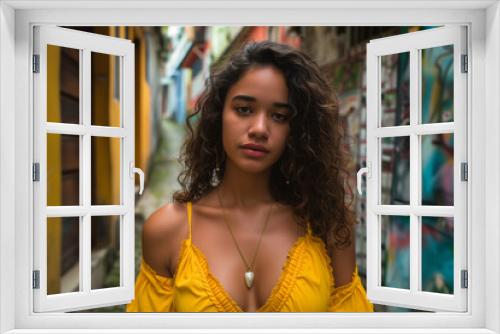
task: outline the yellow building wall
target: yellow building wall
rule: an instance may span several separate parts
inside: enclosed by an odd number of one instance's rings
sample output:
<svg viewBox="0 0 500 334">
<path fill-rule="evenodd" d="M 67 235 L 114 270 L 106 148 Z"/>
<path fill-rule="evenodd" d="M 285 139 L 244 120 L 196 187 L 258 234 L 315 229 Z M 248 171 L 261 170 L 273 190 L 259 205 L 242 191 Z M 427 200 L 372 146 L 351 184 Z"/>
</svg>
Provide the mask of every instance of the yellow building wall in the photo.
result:
<svg viewBox="0 0 500 334">
<path fill-rule="evenodd" d="M 140 41 L 134 46 L 137 48 L 136 53 L 136 73 L 135 71 L 136 79 L 136 114 L 135 118 L 136 122 L 135 144 L 135 151 L 136 167 L 143 169 L 147 180 L 148 161 L 151 148 L 151 142 L 150 138 L 151 134 L 151 90 L 146 75 L 147 62 L 146 59 L 146 40 L 142 29 L 134 28 L 135 41 Z M 136 184 L 138 181 L 136 177 Z"/>
<path fill-rule="evenodd" d="M 97 197 L 99 198 L 99 204 L 112 205 L 117 205 L 121 204 L 120 197 L 121 187 L 120 169 L 121 163 L 120 148 L 122 141 L 120 138 L 103 137 L 93 137 L 96 144 L 93 148 L 93 170 L 95 181 L 94 185 Z M 92 91 L 93 97 L 93 116 L 96 120 L 95 124 L 101 124 L 106 126 L 117 127 L 121 126 L 121 119 L 120 100 L 115 98 L 114 93 L 115 79 L 115 62 L 118 61 L 118 56 L 106 55 L 103 57 L 99 57 L 97 61 L 93 61 L 92 67 L 93 87 Z M 99 221 L 107 224 L 106 228 L 109 234 L 109 246 L 113 247 L 118 245 L 119 239 L 115 229 L 120 217 L 113 216 L 108 219 Z M 96 27 L 94 32 L 111 36 L 115 36 L 115 27 Z M 99 80 L 99 78 L 104 78 L 107 80 Z"/>
<path fill-rule="evenodd" d="M 111 89 L 112 74 L 110 70 L 112 68 L 111 63 L 110 56 L 106 55 L 96 54 L 92 57 L 92 92 L 91 90 L 92 98 L 92 120 L 91 124 L 110 125 L 110 112 L 109 97 Z M 92 185 L 94 188 L 92 191 L 95 197 L 96 203 L 112 203 L 113 194 L 112 175 L 110 168 L 111 162 L 111 149 L 109 143 L 111 138 L 105 137 L 92 137 L 92 166 L 93 180 Z M 96 27 L 94 32 L 109 35 L 109 27 Z"/>
<path fill-rule="evenodd" d="M 121 148 L 123 141 L 120 139 L 113 138 L 109 143 L 110 147 L 110 153 L 112 158 L 110 162 L 110 175 L 112 195 L 111 199 L 112 203 L 121 204 L 120 197 L 122 187 L 120 174 Z M 121 124 L 122 112 L 120 104 L 120 98 L 123 98 L 120 90 L 119 95 L 119 99 L 115 98 L 114 93 L 115 89 L 115 85 L 120 85 L 121 77 L 118 73 L 118 83 L 113 80 L 109 80 L 110 85 L 108 98 L 109 104 L 108 110 L 110 123 L 113 126 L 120 127 L 124 125 Z M 119 247 L 119 236 L 116 232 L 116 225 L 119 224 L 119 217 L 112 217 L 115 218 L 110 221 L 110 244 L 114 247 Z M 115 62 L 119 61 L 119 57 L 115 56 L 110 56 L 109 71 L 110 78 L 115 78 Z M 112 27 L 113 31 L 112 36 L 120 37 L 124 38 L 125 34 L 124 27 Z M 127 170 L 124 171 L 125 177 L 128 175 Z M 125 166 L 129 166 L 127 162 Z"/>
</svg>

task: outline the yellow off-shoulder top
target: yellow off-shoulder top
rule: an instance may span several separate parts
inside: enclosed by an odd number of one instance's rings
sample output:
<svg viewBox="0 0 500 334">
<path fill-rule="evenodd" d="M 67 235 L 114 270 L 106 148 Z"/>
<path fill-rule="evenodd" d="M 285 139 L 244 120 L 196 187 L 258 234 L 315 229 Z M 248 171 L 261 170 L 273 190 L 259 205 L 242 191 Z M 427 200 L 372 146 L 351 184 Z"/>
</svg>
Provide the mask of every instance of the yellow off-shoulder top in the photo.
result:
<svg viewBox="0 0 500 334">
<path fill-rule="evenodd" d="M 340 287 L 334 288 L 334 279 L 331 268 L 330 258 L 327 254 L 324 242 L 319 238 L 313 235 L 310 228 L 306 234 L 298 238 L 289 252 L 278 281 L 265 304 L 256 312 L 373 312 L 373 304 L 368 300 L 359 276 L 357 265 L 352 276 L 351 282 Z M 168 277 L 157 274 L 142 258 L 140 270 L 135 283 L 135 299 L 130 303 L 126 305 L 126 312 L 239 312 L 243 311 L 211 273 L 205 256 L 191 241 L 191 216 L 192 202 L 187 202 L 189 234 L 188 238 L 183 241 L 179 257 L 177 272 L 174 277 Z"/>
</svg>

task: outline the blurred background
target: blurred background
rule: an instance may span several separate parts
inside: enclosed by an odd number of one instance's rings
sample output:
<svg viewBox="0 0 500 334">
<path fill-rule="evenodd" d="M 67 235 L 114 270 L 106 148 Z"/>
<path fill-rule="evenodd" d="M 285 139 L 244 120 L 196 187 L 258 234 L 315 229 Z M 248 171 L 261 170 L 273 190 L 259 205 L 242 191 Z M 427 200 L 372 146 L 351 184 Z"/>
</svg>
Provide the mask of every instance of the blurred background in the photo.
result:
<svg viewBox="0 0 500 334">
<path fill-rule="evenodd" d="M 356 190 L 356 173 L 366 163 L 366 44 L 373 39 L 426 29 L 434 27 L 393 27 L 265 26 L 228 27 L 178 26 L 148 27 L 101 27 L 65 27 L 87 32 L 129 39 L 135 44 L 135 164 L 145 172 L 145 189 L 142 196 L 137 195 L 138 181 L 136 177 L 136 248 L 135 255 L 136 275 L 140 266 L 142 224 L 151 213 L 171 199 L 172 192 L 180 188 L 176 178 L 181 170 L 178 162 L 179 150 L 186 134 L 185 123 L 202 91 L 211 66 L 223 61 L 246 42 L 268 40 L 284 43 L 304 51 L 317 61 L 327 79 L 331 82 L 340 100 L 340 120 L 347 133 L 343 142 L 351 153 L 349 167 L 351 188 Z M 79 50 L 55 46 L 48 46 L 47 122 L 79 123 L 79 103 L 80 61 Z M 48 295 L 79 290 L 79 217 L 47 218 Z M 424 217 L 422 221 L 423 255 L 422 290 L 453 294 L 453 218 Z M 447 46 L 425 50 L 422 54 L 423 123 L 453 121 L 453 50 Z M 47 134 L 48 186 L 47 193 L 48 205 L 80 205 L 79 136 Z M 453 134 L 422 136 L 422 203 L 432 205 L 453 205 Z M 91 125 L 121 127 L 120 98 L 120 63 L 118 57 L 93 52 L 91 79 Z M 92 289 L 120 286 L 120 216 L 93 216 L 91 225 Z M 91 181 L 92 205 L 119 205 L 121 196 L 120 161 L 120 138 L 91 137 Z M 392 126 L 409 124 L 409 53 L 381 57 L 382 126 Z M 409 216 L 384 216 L 382 220 L 382 285 L 409 289 Z M 380 144 L 382 156 L 382 204 L 409 204 L 409 137 L 396 137 L 383 139 Z M 360 276 L 366 288 L 366 197 L 355 192 L 354 207 L 358 221 L 356 237 L 357 259 Z M 412 309 L 375 305 L 377 312 L 417 312 Z M 81 312 L 124 312 L 125 305 L 78 311 Z"/>
</svg>

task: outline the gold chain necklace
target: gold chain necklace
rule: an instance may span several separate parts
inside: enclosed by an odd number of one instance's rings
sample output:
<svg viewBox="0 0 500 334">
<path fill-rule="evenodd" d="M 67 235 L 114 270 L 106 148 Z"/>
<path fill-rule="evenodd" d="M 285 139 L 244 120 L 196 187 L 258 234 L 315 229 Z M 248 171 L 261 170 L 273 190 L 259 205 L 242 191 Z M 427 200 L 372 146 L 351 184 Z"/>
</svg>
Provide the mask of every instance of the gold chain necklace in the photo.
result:
<svg viewBox="0 0 500 334">
<path fill-rule="evenodd" d="M 224 221 L 229 231 L 237 249 L 240 256 L 246 267 L 246 271 L 244 275 L 245 283 L 249 290 L 252 286 L 255 275 L 254 270 L 254 264 L 261 242 L 264 232 L 267 226 L 270 215 L 274 205 L 274 202 L 272 205 L 267 216 L 266 220 L 259 239 L 253 258 L 251 263 L 249 264 L 244 257 L 242 252 L 237 242 L 230 226 L 226 219 L 224 208 L 222 204 L 221 198 L 219 192 L 219 188 L 217 188 L 217 193 L 220 205 L 222 209 Z"/>
</svg>

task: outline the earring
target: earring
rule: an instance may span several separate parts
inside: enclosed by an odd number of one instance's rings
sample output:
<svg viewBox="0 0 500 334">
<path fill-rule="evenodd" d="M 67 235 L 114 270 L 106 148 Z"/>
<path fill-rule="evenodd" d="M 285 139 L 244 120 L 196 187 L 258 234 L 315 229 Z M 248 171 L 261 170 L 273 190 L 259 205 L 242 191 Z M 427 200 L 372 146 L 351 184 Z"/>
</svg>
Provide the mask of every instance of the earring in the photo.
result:
<svg viewBox="0 0 500 334">
<path fill-rule="evenodd" d="M 216 153 L 216 160 L 215 167 L 212 173 L 211 185 L 215 187 L 219 182 L 219 177 L 222 166 L 224 162 L 225 157 L 225 153 L 224 150 L 222 154 L 223 158 L 222 161 L 223 162 L 219 161 L 219 157 Z"/>
<path fill-rule="evenodd" d="M 221 168 L 225 161 L 226 155 L 225 157 L 225 152 L 223 149 L 222 154 L 222 158 L 220 162 L 217 155 L 216 162 L 216 167 L 215 169 L 218 173 L 221 169 Z"/>
<path fill-rule="evenodd" d="M 283 164 L 281 164 L 280 169 L 281 172 L 285 180 L 285 183 L 288 185 L 290 185 L 290 181 L 288 176 L 287 173 L 286 174 L 283 170 Z"/>
<path fill-rule="evenodd" d="M 219 167 L 216 167 L 213 171 L 211 177 L 210 184 L 214 187 L 219 183 L 218 176 L 219 171 L 220 171 Z"/>
</svg>

